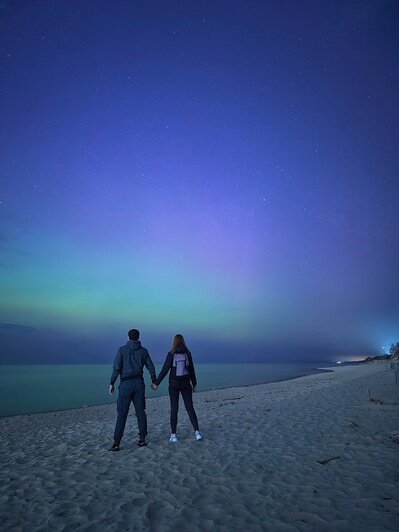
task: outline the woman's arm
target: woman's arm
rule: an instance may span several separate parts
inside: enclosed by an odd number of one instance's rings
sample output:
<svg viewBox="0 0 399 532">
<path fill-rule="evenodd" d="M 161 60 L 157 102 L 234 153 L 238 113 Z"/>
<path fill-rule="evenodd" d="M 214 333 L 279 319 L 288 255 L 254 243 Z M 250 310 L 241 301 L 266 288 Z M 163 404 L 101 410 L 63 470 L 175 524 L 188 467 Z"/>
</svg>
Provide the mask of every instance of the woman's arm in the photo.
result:
<svg viewBox="0 0 399 532">
<path fill-rule="evenodd" d="M 191 353 L 188 353 L 189 365 L 189 369 L 190 379 L 193 387 L 195 388 L 197 385 L 197 381 L 196 376 L 195 369 Z"/>
<path fill-rule="evenodd" d="M 158 387 L 167 374 L 172 366 L 173 360 L 173 355 L 170 353 L 168 353 L 166 358 L 162 369 L 158 376 L 158 377 L 155 382 L 155 383 Z"/>
</svg>

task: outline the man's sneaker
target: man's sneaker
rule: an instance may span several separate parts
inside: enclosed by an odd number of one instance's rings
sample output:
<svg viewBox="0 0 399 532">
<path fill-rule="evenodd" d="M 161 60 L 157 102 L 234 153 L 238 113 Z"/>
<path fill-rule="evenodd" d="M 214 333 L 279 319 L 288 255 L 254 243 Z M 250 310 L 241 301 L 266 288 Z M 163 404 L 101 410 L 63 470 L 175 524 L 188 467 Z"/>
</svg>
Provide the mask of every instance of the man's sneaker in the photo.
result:
<svg viewBox="0 0 399 532">
<path fill-rule="evenodd" d="M 138 443 L 137 441 L 137 446 L 142 447 L 147 446 L 147 442 L 143 439 L 139 439 Z"/>
<path fill-rule="evenodd" d="M 195 438 L 198 442 L 199 441 L 203 440 L 203 438 L 202 434 L 198 431 L 196 431 L 195 434 Z"/>
<path fill-rule="evenodd" d="M 178 441 L 177 437 L 175 436 L 177 435 L 171 435 L 170 440 L 171 443 L 177 443 Z"/>
<path fill-rule="evenodd" d="M 109 451 L 116 452 L 120 451 L 120 447 L 119 444 L 114 443 L 110 449 L 109 447 Z"/>
</svg>

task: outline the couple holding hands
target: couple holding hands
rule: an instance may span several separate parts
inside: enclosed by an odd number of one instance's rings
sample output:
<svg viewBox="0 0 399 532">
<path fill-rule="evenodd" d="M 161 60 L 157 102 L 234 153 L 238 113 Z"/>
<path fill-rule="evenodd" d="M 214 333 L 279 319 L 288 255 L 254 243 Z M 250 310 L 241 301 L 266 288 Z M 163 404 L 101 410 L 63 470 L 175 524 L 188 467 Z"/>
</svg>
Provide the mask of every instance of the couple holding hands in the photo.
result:
<svg viewBox="0 0 399 532">
<path fill-rule="evenodd" d="M 178 442 L 176 434 L 179 399 L 181 393 L 188 414 L 195 432 L 195 438 L 198 442 L 203 439 L 199 429 L 197 416 L 193 406 L 192 393 L 196 388 L 197 383 L 192 356 L 181 333 L 174 337 L 172 348 L 167 355 L 163 368 L 157 378 L 155 368 L 147 349 L 142 346 L 139 340 L 140 333 L 137 329 L 133 329 L 128 332 L 128 341 L 125 346 L 119 347 L 114 363 L 109 388 L 109 392 L 113 395 L 115 382 L 120 376 L 119 393 L 117 404 L 117 419 L 114 434 L 114 443 L 109 450 L 115 452 L 120 450 L 120 444 L 124 431 L 131 401 L 133 403 L 138 423 L 139 435 L 138 447 L 147 446 L 146 438 L 147 432 L 147 418 L 145 410 L 145 387 L 143 375 L 144 365 L 149 372 L 151 377 L 153 390 L 156 390 L 169 371 L 170 420 L 171 430 L 170 442 L 174 443 Z"/>
</svg>

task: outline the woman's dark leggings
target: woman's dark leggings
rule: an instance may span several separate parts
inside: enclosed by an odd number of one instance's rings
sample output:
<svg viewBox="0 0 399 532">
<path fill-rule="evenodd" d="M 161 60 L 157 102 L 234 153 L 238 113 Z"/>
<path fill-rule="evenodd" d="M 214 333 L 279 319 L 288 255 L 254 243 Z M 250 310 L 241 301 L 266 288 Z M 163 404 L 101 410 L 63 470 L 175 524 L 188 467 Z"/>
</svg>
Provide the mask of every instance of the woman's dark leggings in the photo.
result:
<svg viewBox="0 0 399 532">
<path fill-rule="evenodd" d="M 191 422 L 193 426 L 194 430 L 198 430 L 198 421 L 196 413 L 194 409 L 192 398 L 192 387 L 190 381 L 186 380 L 179 381 L 174 379 L 169 381 L 169 392 L 171 409 L 170 420 L 172 434 L 176 433 L 179 402 L 179 392 L 182 395 L 185 407 L 189 416 Z"/>
</svg>

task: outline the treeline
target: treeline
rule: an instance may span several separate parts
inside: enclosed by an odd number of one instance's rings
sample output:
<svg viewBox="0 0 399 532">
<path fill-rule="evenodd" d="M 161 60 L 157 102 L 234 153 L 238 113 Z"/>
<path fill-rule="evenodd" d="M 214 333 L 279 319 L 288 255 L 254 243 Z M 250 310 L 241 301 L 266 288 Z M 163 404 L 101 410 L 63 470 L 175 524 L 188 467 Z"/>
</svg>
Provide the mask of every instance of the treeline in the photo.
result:
<svg viewBox="0 0 399 532">
<path fill-rule="evenodd" d="M 397 359 L 399 358 L 399 342 L 390 345 L 389 354 L 381 355 L 380 356 L 368 357 L 365 360 L 365 362 L 378 361 Z"/>
</svg>

